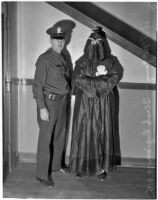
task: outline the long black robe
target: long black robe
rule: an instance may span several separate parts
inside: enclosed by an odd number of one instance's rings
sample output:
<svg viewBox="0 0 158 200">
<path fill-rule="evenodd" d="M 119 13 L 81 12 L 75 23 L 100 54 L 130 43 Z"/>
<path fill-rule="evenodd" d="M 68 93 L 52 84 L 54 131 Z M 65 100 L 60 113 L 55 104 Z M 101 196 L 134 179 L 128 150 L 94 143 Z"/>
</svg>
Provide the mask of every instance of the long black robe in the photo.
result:
<svg viewBox="0 0 158 200">
<path fill-rule="evenodd" d="M 96 62 L 88 60 L 84 54 L 76 63 L 73 78 L 73 83 L 75 87 L 75 96 L 76 94 L 75 102 L 73 119 L 72 136 L 70 158 L 70 169 L 72 173 L 76 173 L 80 172 L 84 175 L 92 175 L 103 169 L 107 172 L 112 169 L 114 165 L 120 164 L 118 159 L 120 155 L 119 141 L 118 122 L 118 104 L 117 100 L 118 94 L 117 86 L 123 74 L 123 69 L 117 58 L 111 55 L 109 58 L 102 61 L 98 61 Z M 95 77 L 96 70 L 98 65 L 105 65 L 107 69 L 108 73 L 104 76 Z"/>
</svg>

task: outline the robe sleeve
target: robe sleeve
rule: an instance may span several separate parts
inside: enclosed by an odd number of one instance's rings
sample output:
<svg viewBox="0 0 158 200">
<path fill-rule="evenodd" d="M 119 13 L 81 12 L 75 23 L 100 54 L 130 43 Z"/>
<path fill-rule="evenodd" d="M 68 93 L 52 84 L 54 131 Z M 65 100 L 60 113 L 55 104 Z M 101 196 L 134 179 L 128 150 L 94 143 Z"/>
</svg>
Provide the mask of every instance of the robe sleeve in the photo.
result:
<svg viewBox="0 0 158 200">
<path fill-rule="evenodd" d="M 84 70 L 84 66 L 82 64 L 76 63 L 73 75 L 72 83 L 73 85 L 73 89 L 74 91 L 78 89 L 79 89 L 84 93 L 90 98 L 94 98 L 96 95 L 97 90 L 95 86 L 95 80 L 94 78 L 87 75 L 86 74 Z"/>
<path fill-rule="evenodd" d="M 95 78 L 95 82 L 97 90 L 98 93 L 102 93 L 104 92 L 108 93 L 109 92 L 116 86 L 117 86 L 117 85 L 121 79 L 123 75 L 123 68 L 116 57 L 113 56 L 112 58 L 112 62 L 111 62 L 113 66 L 112 67 L 112 68 L 108 74 L 104 76 L 99 76 Z"/>
</svg>

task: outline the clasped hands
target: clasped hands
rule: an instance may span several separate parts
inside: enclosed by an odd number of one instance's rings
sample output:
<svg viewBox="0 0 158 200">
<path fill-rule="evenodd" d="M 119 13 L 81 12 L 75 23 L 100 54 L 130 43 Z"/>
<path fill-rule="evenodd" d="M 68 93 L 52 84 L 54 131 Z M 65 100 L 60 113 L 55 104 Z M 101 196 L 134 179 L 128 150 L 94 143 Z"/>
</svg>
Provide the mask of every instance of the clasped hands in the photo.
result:
<svg viewBox="0 0 158 200">
<path fill-rule="evenodd" d="M 105 76 L 107 73 L 106 67 L 104 65 L 101 65 L 97 66 L 97 69 L 96 76 Z"/>
</svg>

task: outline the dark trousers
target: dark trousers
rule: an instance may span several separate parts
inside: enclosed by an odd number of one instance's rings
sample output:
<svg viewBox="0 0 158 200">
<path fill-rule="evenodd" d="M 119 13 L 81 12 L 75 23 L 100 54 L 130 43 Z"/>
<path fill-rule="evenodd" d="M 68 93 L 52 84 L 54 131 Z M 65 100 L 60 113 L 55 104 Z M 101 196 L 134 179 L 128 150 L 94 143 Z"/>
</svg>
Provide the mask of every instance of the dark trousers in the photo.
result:
<svg viewBox="0 0 158 200">
<path fill-rule="evenodd" d="M 41 120 L 39 110 L 37 110 L 37 117 L 39 128 L 40 129 L 39 134 L 37 152 L 37 177 L 43 179 L 47 179 L 48 175 L 49 172 L 59 170 L 61 167 L 61 162 L 62 154 L 64 146 L 65 135 L 66 117 L 66 101 L 67 101 L 66 97 L 61 98 L 63 99 L 50 100 L 46 100 L 47 110 L 48 108 L 50 120 L 49 121 L 45 121 Z"/>
<path fill-rule="evenodd" d="M 69 137 L 70 125 L 71 110 L 71 96 L 69 96 L 71 95 L 67 96 L 67 100 L 66 111 L 67 116 L 66 119 L 66 130 L 65 137 L 64 148 L 63 152 L 62 157 L 61 167 L 64 168 L 66 164 L 66 151 Z"/>
</svg>

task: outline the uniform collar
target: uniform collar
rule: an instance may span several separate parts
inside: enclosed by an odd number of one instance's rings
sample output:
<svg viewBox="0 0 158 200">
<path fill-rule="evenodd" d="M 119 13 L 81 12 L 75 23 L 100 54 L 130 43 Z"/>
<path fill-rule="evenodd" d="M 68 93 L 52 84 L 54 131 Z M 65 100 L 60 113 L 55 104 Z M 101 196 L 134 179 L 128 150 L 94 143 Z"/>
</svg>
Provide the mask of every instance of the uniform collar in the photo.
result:
<svg viewBox="0 0 158 200">
<path fill-rule="evenodd" d="M 62 64 L 66 65 L 65 59 L 64 58 L 61 51 L 61 53 L 58 53 L 51 48 L 50 47 L 50 52 L 53 57 L 56 61 L 57 62 L 60 64 L 62 63 Z"/>
<path fill-rule="evenodd" d="M 50 52 L 51 50 L 51 52 L 54 56 L 59 57 L 61 56 L 61 53 L 56 52 L 51 46 Z"/>
</svg>

